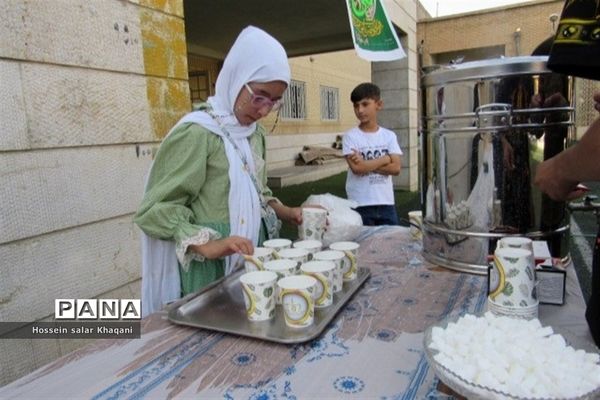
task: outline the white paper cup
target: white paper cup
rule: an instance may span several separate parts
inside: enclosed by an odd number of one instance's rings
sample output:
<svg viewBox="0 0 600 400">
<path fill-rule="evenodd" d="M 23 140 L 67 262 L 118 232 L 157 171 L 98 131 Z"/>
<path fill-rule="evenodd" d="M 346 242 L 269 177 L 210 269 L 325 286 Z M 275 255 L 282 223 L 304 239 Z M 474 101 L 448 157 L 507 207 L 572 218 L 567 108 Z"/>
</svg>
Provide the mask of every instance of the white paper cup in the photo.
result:
<svg viewBox="0 0 600 400">
<path fill-rule="evenodd" d="M 246 309 L 246 313 L 249 320 L 254 321 L 261 321 L 268 320 L 274 317 L 275 313 L 275 292 L 277 277 L 275 273 L 267 271 L 253 271 L 241 275 L 240 278 Z"/>
<path fill-rule="evenodd" d="M 524 319 L 533 319 L 538 317 L 539 301 L 536 300 L 533 305 L 525 307 L 516 307 L 506 306 L 498 303 L 493 300 L 488 296 L 487 307 L 488 311 L 489 311 L 496 315 Z"/>
<path fill-rule="evenodd" d="M 408 214 L 410 225 L 409 230 L 412 238 L 416 240 L 422 240 L 422 223 L 423 219 L 422 215 L 422 211 L 418 211 L 409 211 Z"/>
<path fill-rule="evenodd" d="M 265 241 L 262 245 L 263 247 L 272 248 L 277 252 L 285 248 L 290 248 L 292 243 L 292 241 L 288 239 L 283 238 L 279 238 L 277 239 L 272 239 Z"/>
<path fill-rule="evenodd" d="M 497 274 L 498 280 L 498 285 L 494 291 L 490 293 L 490 298 L 498 304 L 509 307 L 527 307 L 532 306 L 537 302 L 537 298 L 535 288 L 535 273 L 532 252 L 527 250 L 515 248 L 501 248 L 494 251 L 493 273 Z"/>
<path fill-rule="evenodd" d="M 500 248 L 518 248 L 527 250 L 533 252 L 533 242 L 530 238 L 522 237 L 517 237 L 507 236 L 509 237 L 504 237 L 499 240 L 497 247 Z"/>
<path fill-rule="evenodd" d="M 295 248 L 303 248 L 309 251 L 308 260 L 310 262 L 313 258 L 314 253 L 315 253 L 322 250 L 322 246 L 323 246 L 322 242 L 318 240 L 301 240 L 293 243 L 292 246 Z"/>
<path fill-rule="evenodd" d="M 329 306 L 333 303 L 333 274 L 336 267 L 335 263 L 330 261 L 309 261 L 301 265 L 301 273 L 314 277 L 317 282 L 315 288 L 314 299 L 316 308 L 323 308 Z"/>
<path fill-rule="evenodd" d="M 315 278 L 307 275 L 297 275 L 283 278 L 279 280 L 277 284 L 280 291 L 279 295 L 281 299 L 286 325 L 292 328 L 303 328 L 311 325 L 314 321 L 314 293 L 317 282 Z"/>
<path fill-rule="evenodd" d="M 334 250 L 323 250 L 325 251 L 318 252 L 314 254 L 313 260 L 320 261 L 333 261 L 336 265 L 333 276 L 333 292 L 336 293 L 342 290 L 343 284 L 343 274 L 345 253 L 340 251 Z"/>
<path fill-rule="evenodd" d="M 285 277 L 296 275 L 298 270 L 296 261 L 287 259 L 277 259 L 265 262 L 263 266 L 266 271 L 270 271 L 276 273 L 277 277 L 277 281 Z M 275 295 L 276 297 L 276 304 L 281 304 L 281 300 L 279 294 L 279 289 L 277 286 Z"/>
<path fill-rule="evenodd" d="M 244 255 L 244 259 L 245 271 L 248 272 L 256 271 L 260 270 L 264 270 L 263 265 L 266 261 L 271 261 L 274 257 L 274 249 L 270 248 L 260 247 L 255 247 L 253 255 Z"/>
<path fill-rule="evenodd" d="M 322 241 L 327 222 L 327 210 L 320 208 L 304 207 L 306 208 L 302 208 L 302 223 L 299 227 L 298 235 L 301 240 L 317 240 Z"/>
<path fill-rule="evenodd" d="M 357 264 L 357 260 L 358 250 L 360 246 L 358 243 L 350 241 L 334 242 L 329 247 L 329 249 L 343 252 L 345 255 L 342 265 L 343 282 L 347 282 L 355 280 L 357 277 L 357 273 L 358 269 Z"/>
<path fill-rule="evenodd" d="M 287 248 L 279 251 L 278 255 L 281 259 L 285 259 L 292 260 L 296 262 L 296 273 L 299 273 L 301 264 L 308 261 L 309 251 L 305 249 L 301 248 Z"/>
</svg>

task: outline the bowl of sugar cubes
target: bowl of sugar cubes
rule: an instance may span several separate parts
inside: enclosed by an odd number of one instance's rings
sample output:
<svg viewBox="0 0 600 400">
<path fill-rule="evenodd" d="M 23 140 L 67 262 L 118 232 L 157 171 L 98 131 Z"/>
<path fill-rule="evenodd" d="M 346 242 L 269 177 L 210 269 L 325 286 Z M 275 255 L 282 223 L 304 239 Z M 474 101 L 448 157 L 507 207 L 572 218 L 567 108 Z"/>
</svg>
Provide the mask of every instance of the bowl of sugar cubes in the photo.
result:
<svg viewBox="0 0 600 400">
<path fill-rule="evenodd" d="M 424 339 L 424 349 L 430 365 L 439 379 L 457 393 L 470 399 L 487 399 L 548 400 L 566 399 L 570 400 L 595 399 L 600 398 L 600 355 L 596 352 L 589 352 L 571 347 L 561 334 L 555 333 L 551 326 L 543 326 L 537 318 L 529 320 L 494 315 L 490 311 L 481 315 L 469 314 L 446 319 L 426 329 Z"/>
</svg>

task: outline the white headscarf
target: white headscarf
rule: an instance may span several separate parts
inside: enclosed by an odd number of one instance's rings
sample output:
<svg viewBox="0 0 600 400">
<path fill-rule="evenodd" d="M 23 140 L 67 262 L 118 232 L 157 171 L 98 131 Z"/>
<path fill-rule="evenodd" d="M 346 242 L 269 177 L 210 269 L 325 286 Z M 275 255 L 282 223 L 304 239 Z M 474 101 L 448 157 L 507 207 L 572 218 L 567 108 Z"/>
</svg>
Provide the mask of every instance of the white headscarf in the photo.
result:
<svg viewBox="0 0 600 400">
<path fill-rule="evenodd" d="M 289 85 L 291 74 L 285 50 L 279 42 L 261 29 L 249 26 L 241 32 L 226 57 L 222 68 L 217 79 L 215 96 L 209 97 L 208 102 L 212 107 L 214 114 L 218 116 L 223 127 L 230 135 L 245 157 L 253 173 L 256 174 L 254 161 L 248 138 L 256 129 L 256 122 L 246 126 L 241 125 L 234 114 L 235 101 L 245 84 L 251 82 L 261 82 L 282 81 Z M 223 138 L 225 149 L 229 164 L 230 191 L 228 201 L 230 220 L 230 234 L 249 238 L 256 247 L 260 230 L 261 216 L 260 198 L 248 172 L 244 168 L 240 156 L 224 134 L 218 122 L 205 112 L 197 111 L 185 115 L 171 130 L 184 123 L 196 123 Z M 156 281 L 153 276 L 163 281 L 166 277 L 172 281 L 176 274 L 179 279 L 177 259 L 167 263 L 161 260 L 174 258 L 174 245 L 167 251 L 173 255 L 158 254 L 148 249 L 157 239 L 150 238 L 143 234 L 143 270 L 142 293 L 151 298 L 142 302 L 160 305 L 179 297 L 180 279 L 169 283 L 165 290 L 165 282 Z M 242 258 L 238 255 L 233 255 L 226 258 L 225 273 L 230 274 Z M 154 311 L 146 309 L 144 315 Z M 153 265 L 153 258 L 159 265 Z M 164 243 L 160 243 L 160 248 L 164 248 Z"/>
</svg>

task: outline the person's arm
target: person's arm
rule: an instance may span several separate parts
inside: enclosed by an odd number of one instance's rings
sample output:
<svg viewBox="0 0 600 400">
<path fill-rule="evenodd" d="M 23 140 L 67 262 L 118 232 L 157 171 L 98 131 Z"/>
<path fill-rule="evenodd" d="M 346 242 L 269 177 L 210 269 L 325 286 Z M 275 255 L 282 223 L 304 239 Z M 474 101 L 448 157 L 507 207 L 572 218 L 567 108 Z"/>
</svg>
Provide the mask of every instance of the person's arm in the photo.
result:
<svg viewBox="0 0 600 400">
<path fill-rule="evenodd" d="M 392 175 L 396 176 L 400 174 L 401 170 L 401 156 L 398 154 L 388 154 L 383 157 L 389 158 L 391 162 L 379 168 L 374 172 L 384 175 Z"/>
<path fill-rule="evenodd" d="M 376 159 L 368 160 L 363 159 L 361 155 L 358 151 L 354 150 L 353 153 L 346 156 L 346 160 L 352 172 L 358 175 L 364 175 L 371 172 L 375 172 L 376 170 L 389 164 L 393 162 L 392 158 L 387 156 L 381 157 Z"/>
<path fill-rule="evenodd" d="M 302 207 L 291 207 L 287 206 L 276 199 L 271 199 L 268 203 L 274 210 L 278 218 L 296 225 L 300 225 L 302 222 Z"/>
<path fill-rule="evenodd" d="M 253 251 L 251 242 L 244 238 L 232 237 L 222 239 L 217 231 L 193 222 L 194 216 L 188 205 L 197 196 L 205 182 L 206 169 L 201 166 L 206 165 L 208 150 L 208 133 L 199 133 L 194 131 L 202 128 L 191 124 L 180 127 L 169 135 L 162 144 L 153 163 L 152 172 L 142 201 L 134 217 L 134 221 L 148 236 L 175 242 L 177 258 L 182 265 L 187 265 L 194 259 L 201 261 L 205 258 L 219 258 L 240 251 Z"/>
<path fill-rule="evenodd" d="M 581 196 L 582 192 L 576 188 L 581 181 L 600 180 L 600 119 L 596 119 L 592 124 L 578 143 L 538 165 L 535 180 L 535 184 L 552 199 L 559 201 L 570 200 Z M 596 94 L 593 99 L 600 102 L 600 94 Z M 596 108 L 600 110 L 597 103 Z"/>
</svg>

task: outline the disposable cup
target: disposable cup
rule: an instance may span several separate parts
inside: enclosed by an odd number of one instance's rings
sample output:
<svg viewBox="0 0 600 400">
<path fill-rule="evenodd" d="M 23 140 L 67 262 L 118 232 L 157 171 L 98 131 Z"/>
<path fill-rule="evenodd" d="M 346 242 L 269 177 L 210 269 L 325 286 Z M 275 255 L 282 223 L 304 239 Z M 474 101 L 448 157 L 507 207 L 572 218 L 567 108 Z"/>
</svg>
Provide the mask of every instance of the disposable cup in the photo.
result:
<svg viewBox="0 0 600 400">
<path fill-rule="evenodd" d="M 517 236 L 508 236 L 500 239 L 497 246 L 499 248 L 518 248 L 527 250 L 533 252 L 533 242 L 530 238 Z"/>
<path fill-rule="evenodd" d="M 277 277 L 275 273 L 267 271 L 251 271 L 240 276 L 240 280 L 243 293 L 247 316 L 250 321 L 261 321 L 268 320 L 274 317 L 275 313 L 275 292 Z"/>
<path fill-rule="evenodd" d="M 410 225 L 409 230 L 412 238 L 416 240 L 422 240 L 422 223 L 423 219 L 422 215 L 422 211 L 414 211 L 409 211 L 408 214 Z"/>
<path fill-rule="evenodd" d="M 244 264 L 246 272 L 258 271 L 259 270 L 264 270 L 263 264 L 267 261 L 273 260 L 274 256 L 274 248 L 259 247 L 255 247 L 253 255 L 244 255 Z"/>
<path fill-rule="evenodd" d="M 303 248 L 309 251 L 308 260 L 310 262 L 313 258 L 314 253 L 315 253 L 322 250 L 322 246 L 323 246 L 322 242 L 318 240 L 301 240 L 293 243 L 292 246 L 295 248 Z"/>
<path fill-rule="evenodd" d="M 500 248 L 495 250 L 493 263 L 491 272 L 497 285 L 490 293 L 490 298 L 497 303 L 504 306 L 515 307 L 524 307 L 533 306 L 537 301 L 535 272 L 532 252 L 530 251 L 518 248 Z"/>
<path fill-rule="evenodd" d="M 272 239 L 265 241 L 262 245 L 263 247 L 272 248 L 277 252 L 285 248 L 290 248 L 292 243 L 292 241 L 288 239 L 282 238 L 278 238 L 276 239 Z"/>
<path fill-rule="evenodd" d="M 306 275 L 297 275 L 283 278 L 279 280 L 277 284 L 280 290 L 279 296 L 281 299 L 286 326 L 293 328 L 304 328 L 313 324 L 314 320 L 314 293 L 317 282 L 314 277 Z"/>
<path fill-rule="evenodd" d="M 301 272 L 306 275 L 312 276 L 316 279 L 316 283 L 314 297 L 316 308 L 323 308 L 331 305 L 333 301 L 333 274 L 336 267 L 335 263 L 330 261 L 309 261 L 301 265 Z"/>
<path fill-rule="evenodd" d="M 344 282 L 349 282 L 355 280 L 357 277 L 357 260 L 358 250 L 360 246 L 358 243 L 350 241 L 342 241 L 333 243 L 328 247 L 332 250 L 339 251 L 343 252 L 345 256 L 342 262 L 342 273 Z"/>
<path fill-rule="evenodd" d="M 318 240 L 322 242 L 327 222 L 327 210 L 320 208 L 306 207 L 302 209 L 302 223 L 299 227 L 298 235 L 301 240 Z"/>
<path fill-rule="evenodd" d="M 314 254 L 313 260 L 322 261 L 333 261 L 336 265 L 333 276 L 333 292 L 336 293 L 342 290 L 343 286 L 343 277 L 344 263 L 345 253 L 341 251 L 333 250 L 323 250 L 325 251 L 318 252 Z"/>
<path fill-rule="evenodd" d="M 285 277 L 296 275 L 298 271 L 297 262 L 293 260 L 285 259 L 276 259 L 264 263 L 264 269 L 275 273 L 277 277 L 277 281 Z M 276 304 L 281 304 L 281 300 L 279 294 L 279 289 L 280 288 L 276 287 Z"/>
<path fill-rule="evenodd" d="M 301 248 L 288 248 L 279 250 L 278 255 L 281 259 L 285 259 L 292 260 L 296 262 L 296 273 L 299 273 L 300 267 L 301 264 L 308 261 L 309 251 L 305 249 Z"/>
</svg>

